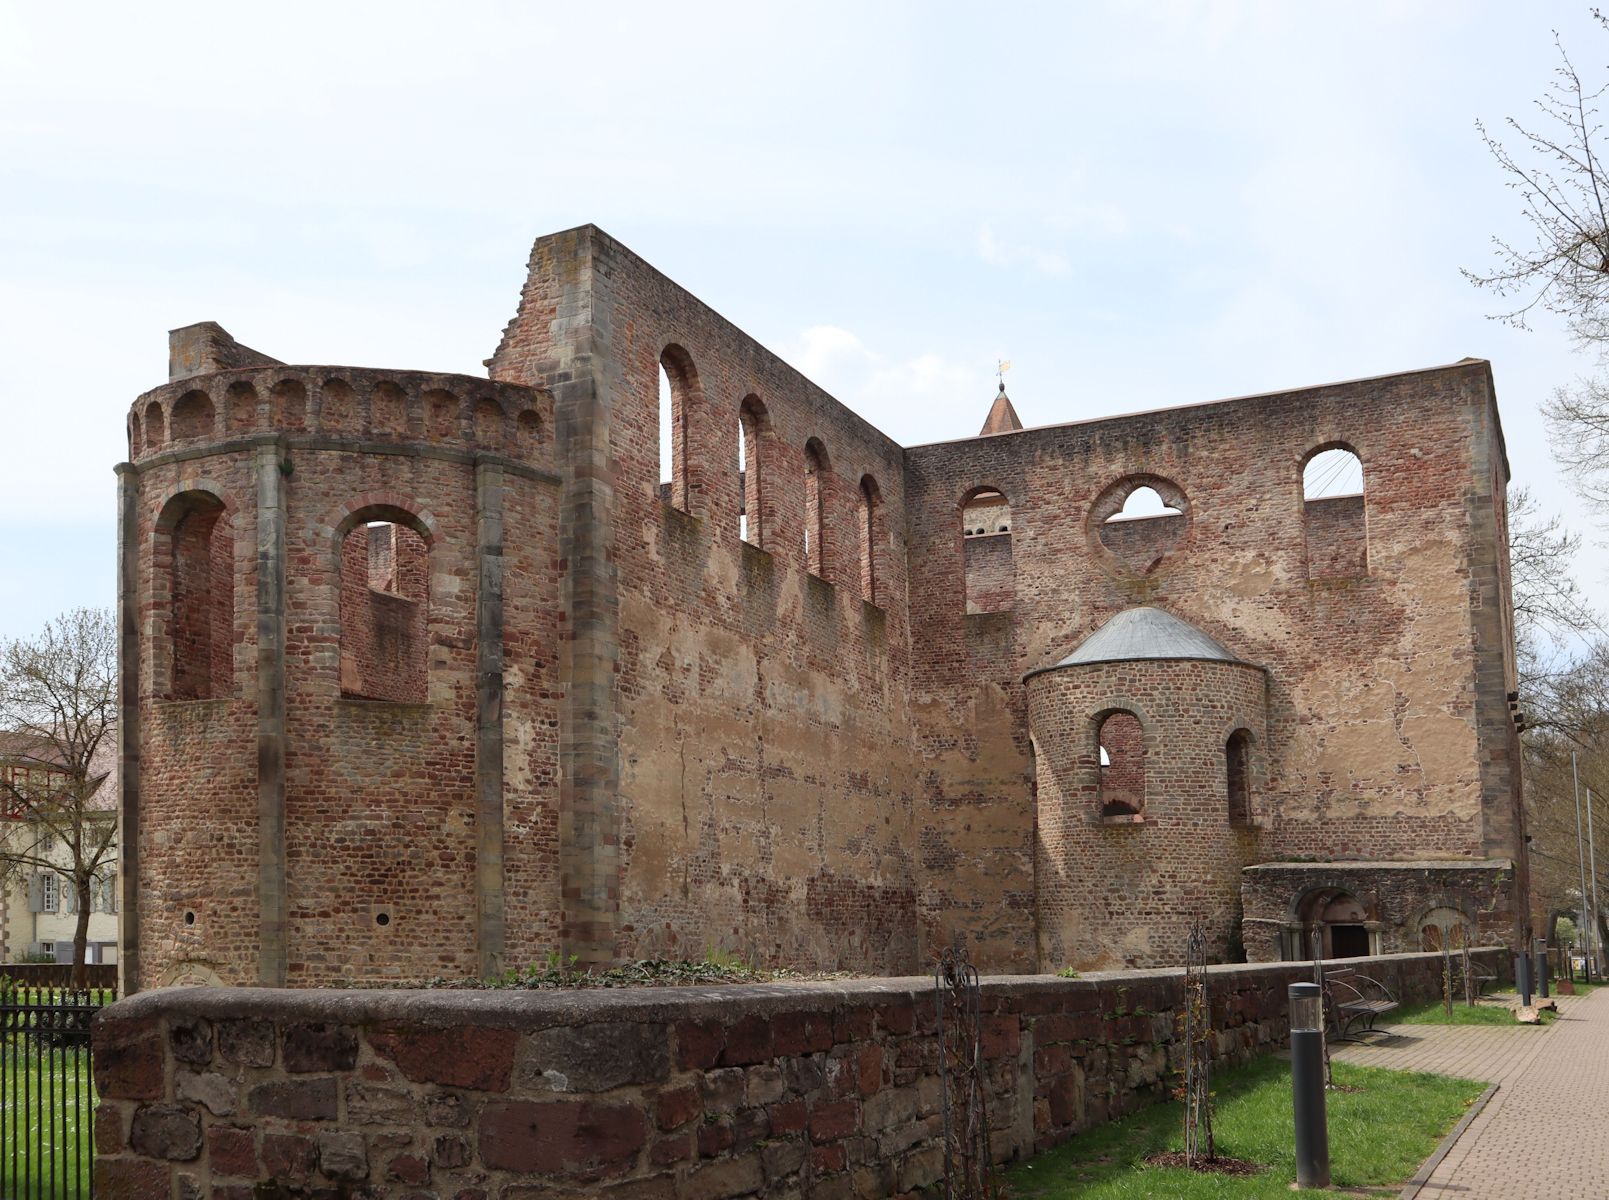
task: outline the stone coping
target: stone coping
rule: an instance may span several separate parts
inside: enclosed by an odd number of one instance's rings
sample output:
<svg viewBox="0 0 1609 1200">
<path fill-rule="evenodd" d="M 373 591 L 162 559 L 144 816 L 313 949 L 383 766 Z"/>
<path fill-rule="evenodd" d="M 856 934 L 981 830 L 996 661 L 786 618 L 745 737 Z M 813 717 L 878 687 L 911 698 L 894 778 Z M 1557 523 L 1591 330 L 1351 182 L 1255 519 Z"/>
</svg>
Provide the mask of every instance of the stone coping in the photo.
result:
<svg viewBox="0 0 1609 1200">
<path fill-rule="evenodd" d="M 138 1021 L 161 1017 L 227 1020 L 276 1018 L 343 1023 L 474 1024 L 498 1028 L 533 1029 L 607 1022 L 648 1022 L 730 1018 L 736 1008 L 758 1016 L 799 1010 L 830 1011 L 892 1001 L 926 1000 L 932 993 L 932 977 L 912 976 L 677 987 L 542 989 L 323 989 L 277 989 L 250 987 L 171 987 L 142 992 L 108 1006 L 97 1020 Z M 1075 979 L 1051 975 L 996 975 L 980 979 L 983 995 L 994 998 L 1044 998 L 1106 986 L 1140 987 L 1177 981 L 1183 974 L 1182 967 L 1080 973 Z M 1308 961 L 1209 965 L 1208 975 L 1274 979 L 1308 969 Z M 1412 953 L 1340 960 L 1352 966 L 1441 959 L 1440 953 Z M 1508 952 L 1501 946 L 1475 948 L 1472 953 Z"/>
<path fill-rule="evenodd" d="M 1283 870 L 1344 869 L 1393 870 L 1436 870 L 1459 869 L 1508 870 L 1513 868 L 1513 860 L 1508 858 L 1452 858 L 1435 860 L 1385 861 L 1324 860 L 1310 862 L 1286 861 L 1258 863 L 1242 868 L 1242 873 Z"/>
</svg>

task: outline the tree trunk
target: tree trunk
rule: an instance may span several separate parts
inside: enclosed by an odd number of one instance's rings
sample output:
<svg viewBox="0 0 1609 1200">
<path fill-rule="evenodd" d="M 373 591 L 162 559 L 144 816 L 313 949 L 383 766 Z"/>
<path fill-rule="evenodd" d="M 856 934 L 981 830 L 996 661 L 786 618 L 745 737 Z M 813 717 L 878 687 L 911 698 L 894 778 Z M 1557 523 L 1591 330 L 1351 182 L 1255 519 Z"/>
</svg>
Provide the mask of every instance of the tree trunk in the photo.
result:
<svg viewBox="0 0 1609 1200">
<path fill-rule="evenodd" d="M 91 880 L 87 878 L 77 878 L 72 881 L 77 895 L 77 909 L 73 948 L 73 966 L 71 987 L 81 990 L 87 986 L 87 974 L 85 964 L 89 918 L 91 914 Z"/>
</svg>

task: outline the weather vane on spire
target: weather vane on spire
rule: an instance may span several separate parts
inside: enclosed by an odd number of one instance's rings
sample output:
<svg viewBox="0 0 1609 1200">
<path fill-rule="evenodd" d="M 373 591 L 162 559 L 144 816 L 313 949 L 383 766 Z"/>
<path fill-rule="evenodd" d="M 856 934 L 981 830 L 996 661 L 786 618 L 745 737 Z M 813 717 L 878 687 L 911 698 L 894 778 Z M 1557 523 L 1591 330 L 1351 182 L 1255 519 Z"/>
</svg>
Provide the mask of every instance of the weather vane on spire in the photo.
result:
<svg viewBox="0 0 1609 1200">
<path fill-rule="evenodd" d="M 1011 360 L 1003 360 L 997 360 L 997 375 L 1000 391 L 1004 391 L 1003 375 L 1010 370 L 1012 365 Z"/>
</svg>

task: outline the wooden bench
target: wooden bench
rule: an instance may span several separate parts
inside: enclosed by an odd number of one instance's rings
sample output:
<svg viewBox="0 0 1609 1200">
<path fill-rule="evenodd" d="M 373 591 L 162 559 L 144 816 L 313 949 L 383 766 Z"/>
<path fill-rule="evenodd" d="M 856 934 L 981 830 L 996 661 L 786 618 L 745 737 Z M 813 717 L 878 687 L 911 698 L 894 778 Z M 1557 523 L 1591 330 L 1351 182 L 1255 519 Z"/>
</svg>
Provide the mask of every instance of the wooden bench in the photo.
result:
<svg viewBox="0 0 1609 1200">
<path fill-rule="evenodd" d="M 1400 1004 L 1383 984 L 1350 968 L 1327 969 L 1324 974 L 1325 1006 L 1336 1040 L 1358 1040 L 1356 1035 L 1361 1032 L 1373 1032 L 1376 1019 L 1399 1008 Z"/>
</svg>

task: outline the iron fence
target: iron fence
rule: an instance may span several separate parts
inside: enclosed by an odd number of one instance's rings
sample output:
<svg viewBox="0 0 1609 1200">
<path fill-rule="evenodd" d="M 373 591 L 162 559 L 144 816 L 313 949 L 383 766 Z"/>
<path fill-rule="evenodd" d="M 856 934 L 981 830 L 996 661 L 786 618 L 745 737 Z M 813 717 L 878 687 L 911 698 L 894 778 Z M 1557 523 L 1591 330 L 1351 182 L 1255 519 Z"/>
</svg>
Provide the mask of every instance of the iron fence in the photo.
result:
<svg viewBox="0 0 1609 1200">
<path fill-rule="evenodd" d="M 93 1195 L 94 1119 L 95 1096 L 91 1070 L 90 1021 L 99 1009 L 116 998 L 115 988 L 69 989 L 23 986 L 0 980 L 0 1196 L 7 1200 L 72 1200 Z"/>
</svg>

